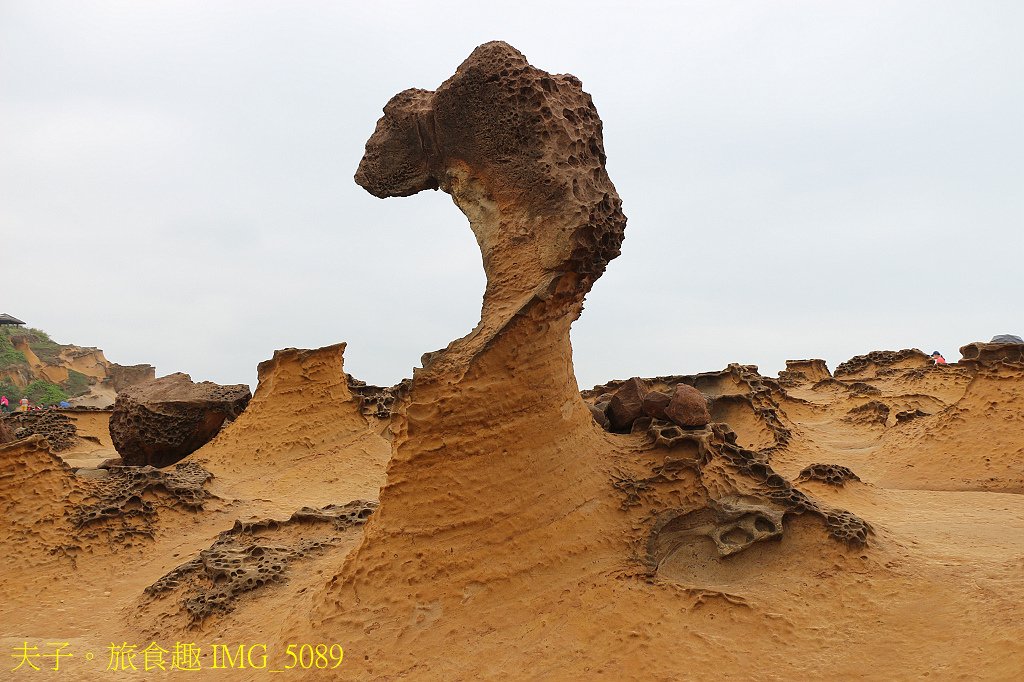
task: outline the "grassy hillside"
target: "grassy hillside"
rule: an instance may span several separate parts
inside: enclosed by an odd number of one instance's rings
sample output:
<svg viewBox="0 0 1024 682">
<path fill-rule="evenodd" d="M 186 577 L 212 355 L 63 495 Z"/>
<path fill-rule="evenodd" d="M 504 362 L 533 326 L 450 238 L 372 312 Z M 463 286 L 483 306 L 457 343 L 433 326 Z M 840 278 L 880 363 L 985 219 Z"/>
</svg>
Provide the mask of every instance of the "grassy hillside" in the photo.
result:
<svg viewBox="0 0 1024 682">
<path fill-rule="evenodd" d="M 63 346 L 52 340 L 47 333 L 39 329 L 2 326 L 0 330 L 0 395 L 6 395 L 14 406 L 22 397 L 27 397 L 34 404 L 55 404 L 70 397 L 74 397 L 88 392 L 92 380 L 78 372 L 70 369 L 67 381 L 59 384 L 39 379 L 32 381 L 24 388 L 20 388 L 9 378 L 14 374 L 31 374 L 31 369 L 25 355 L 16 349 L 11 341 L 11 336 L 26 336 L 29 340 L 29 346 L 34 354 L 47 364 L 55 364 Z"/>
</svg>

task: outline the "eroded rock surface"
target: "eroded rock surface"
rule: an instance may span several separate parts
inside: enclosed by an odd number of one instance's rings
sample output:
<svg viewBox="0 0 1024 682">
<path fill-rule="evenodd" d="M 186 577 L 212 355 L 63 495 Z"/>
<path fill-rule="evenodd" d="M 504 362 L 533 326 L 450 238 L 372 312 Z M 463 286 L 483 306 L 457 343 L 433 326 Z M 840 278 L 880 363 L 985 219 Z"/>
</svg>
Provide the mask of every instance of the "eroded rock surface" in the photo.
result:
<svg viewBox="0 0 1024 682">
<path fill-rule="evenodd" d="M 14 432 L 9 426 L 7 421 L 4 417 L 0 417 L 0 444 L 5 444 L 11 442 L 15 439 Z"/>
<path fill-rule="evenodd" d="M 177 373 L 149 382 L 129 387 L 118 394 L 110 420 L 110 434 L 114 445 L 126 465 L 166 467 L 181 460 L 208 442 L 220 429 L 226 420 L 234 419 L 242 413 L 251 398 L 249 388 L 244 385 L 223 386 L 210 382 L 194 383 L 187 374 Z"/>
<path fill-rule="evenodd" d="M 809 360 L 786 360 L 786 369 L 779 373 L 779 383 L 784 386 L 791 386 L 806 382 L 815 382 L 831 378 L 832 376 L 825 361 L 820 359 L 811 359 Z"/>
<path fill-rule="evenodd" d="M 38 435 L 46 438 L 52 451 L 59 452 L 68 449 L 76 443 L 77 431 L 74 421 L 60 412 L 50 409 L 40 411 L 21 413 L 14 413 L 3 420 L 12 431 L 13 438 L 26 438 L 32 435 Z"/>
<path fill-rule="evenodd" d="M 962 358 L 959 362 L 975 365 L 993 364 L 999 362 L 1024 363 L 1024 343 L 1010 342 L 995 342 L 989 343 L 975 342 L 959 348 Z"/>
<path fill-rule="evenodd" d="M 847 482 L 862 480 L 849 468 L 841 465 L 833 464 L 810 464 L 799 473 L 798 481 L 819 481 L 827 483 L 834 486 L 841 487 Z"/>
<path fill-rule="evenodd" d="M 345 531 L 364 524 L 377 506 L 373 501 L 357 500 L 343 505 L 331 505 L 321 508 L 303 507 L 286 520 L 236 521 L 232 528 L 219 534 L 217 540 L 195 558 L 175 568 L 145 590 L 145 594 L 152 599 L 161 599 L 176 593 L 191 625 L 198 625 L 211 614 L 230 612 L 240 596 L 283 578 L 291 563 L 328 550 Z"/>
<path fill-rule="evenodd" d="M 927 367 L 934 364 L 931 358 L 919 349 L 905 349 L 900 351 L 874 351 L 864 355 L 856 356 L 836 367 L 833 377 L 850 379 L 859 378 L 875 373 L 894 372 L 902 369 Z"/>
</svg>

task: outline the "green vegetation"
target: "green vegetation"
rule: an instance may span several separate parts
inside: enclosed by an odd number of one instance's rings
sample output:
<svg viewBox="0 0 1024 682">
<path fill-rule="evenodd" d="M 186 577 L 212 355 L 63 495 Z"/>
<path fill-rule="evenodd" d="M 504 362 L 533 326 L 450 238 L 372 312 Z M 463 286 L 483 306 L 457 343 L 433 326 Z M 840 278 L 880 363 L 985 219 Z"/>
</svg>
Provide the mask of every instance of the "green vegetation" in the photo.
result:
<svg viewBox="0 0 1024 682">
<path fill-rule="evenodd" d="M 8 335 L 0 334 L 0 370 L 15 366 L 27 366 L 28 362 L 24 354 L 19 351 L 15 350 Z"/>
<path fill-rule="evenodd" d="M 11 403 L 10 407 L 13 411 L 22 397 L 27 397 L 33 405 L 46 405 L 57 404 L 69 397 L 65 390 L 60 386 L 44 380 L 35 380 L 23 389 L 18 387 L 8 380 L 0 380 L 0 395 L 6 395 Z"/>
<path fill-rule="evenodd" d="M 89 391 L 92 384 L 93 380 L 81 373 L 74 370 L 68 370 L 69 375 L 67 380 L 61 386 L 69 397 L 75 397 L 83 395 Z"/>
<path fill-rule="evenodd" d="M 0 374 L 5 370 L 14 370 L 5 376 L 0 376 L 0 395 L 7 395 L 13 410 L 22 397 L 27 397 L 33 404 L 50 405 L 87 393 L 93 381 L 87 376 L 74 370 L 68 370 L 68 379 L 62 384 L 57 384 L 41 379 L 33 381 L 23 388 L 19 388 L 9 377 L 20 375 L 26 378 L 31 377 L 28 361 L 25 354 L 15 349 L 10 337 L 19 336 L 27 337 L 29 348 L 44 363 L 57 365 L 62 346 L 53 341 L 47 333 L 39 329 L 4 326 L 0 326 Z"/>
<path fill-rule="evenodd" d="M 37 380 L 29 384 L 24 390 L 24 396 L 29 398 L 32 404 L 47 405 L 56 404 L 67 399 L 67 395 L 60 386 L 43 380 Z"/>
</svg>

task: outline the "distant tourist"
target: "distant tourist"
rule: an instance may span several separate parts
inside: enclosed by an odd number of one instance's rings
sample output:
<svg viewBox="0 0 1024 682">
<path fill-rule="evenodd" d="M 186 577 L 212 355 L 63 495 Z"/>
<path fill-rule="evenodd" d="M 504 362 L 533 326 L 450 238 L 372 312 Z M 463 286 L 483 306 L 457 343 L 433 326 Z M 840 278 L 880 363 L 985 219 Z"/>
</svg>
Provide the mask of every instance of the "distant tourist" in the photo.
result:
<svg viewBox="0 0 1024 682">
<path fill-rule="evenodd" d="M 28 398 L 23 397 L 20 401 L 19 406 L 19 410 L 23 412 L 29 412 L 29 402 Z"/>
<path fill-rule="evenodd" d="M 940 353 L 940 352 L 936 350 L 931 355 L 935 365 L 946 365 L 947 363 L 946 361 Z"/>
<path fill-rule="evenodd" d="M 9 401 L 6 395 L 2 395 L 4 396 L 0 396 L 0 411 L 7 414 L 10 410 L 9 405 Z"/>
<path fill-rule="evenodd" d="M 61 408 L 70 408 L 71 404 L 66 400 L 62 400 L 59 404 L 60 409 Z"/>
</svg>

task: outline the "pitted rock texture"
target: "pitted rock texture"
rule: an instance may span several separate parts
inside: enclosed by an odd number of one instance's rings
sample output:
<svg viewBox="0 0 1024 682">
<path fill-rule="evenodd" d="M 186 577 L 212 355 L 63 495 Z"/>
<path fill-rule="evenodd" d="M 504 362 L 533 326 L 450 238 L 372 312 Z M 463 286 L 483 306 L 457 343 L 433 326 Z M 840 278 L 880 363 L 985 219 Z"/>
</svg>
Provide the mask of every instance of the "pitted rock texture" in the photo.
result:
<svg viewBox="0 0 1024 682">
<path fill-rule="evenodd" d="M 961 358 L 960 364 L 979 365 L 988 365 L 1001 362 L 1016 363 L 1024 363 L 1024 344 L 1013 342 L 1004 342 L 990 343 L 976 342 L 960 347 Z"/>
<path fill-rule="evenodd" d="M 144 590 L 147 596 L 155 599 L 164 598 L 168 593 L 179 592 L 182 610 L 187 614 L 190 624 L 196 626 L 212 614 L 231 612 L 240 595 L 257 589 L 271 582 L 281 580 L 291 563 L 330 548 L 345 531 L 364 524 L 377 506 L 375 502 L 356 500 L 343 505 L 331 505 L 321 508 L 303 507 L 286 520 L 236 521 L 232 528 L 221 533 L 211 547 L 200 552 L 198 557 L 175 568 Z"/>
<path fill-rule="evenodd" d="M 32 435 L 39 435 L 47 439 L 51 450 L 55 452 L 66 450 L 75 444 L 77 437 L 77 431 L 74 421 L 60 412 L 50 409 L 40 411 L 11 414 L 3 420 L 12 431 L 13 438 L 18 439 L 26 438 Z"/>
<path fill-rule="evenodd" d="M 126 465 L 166 467 L 181 460 L 211 440 L 226 420 L 233 420 L 241 414 L 251 398 L 250 389 L 244 385 L 223 386 L 210 382 L 193 383 L 187 374 L 177 373 L 147 383 L 129 387 L 118 394 L 110 420 L 110 434 L 114 445 Z"/>
<path fill-rule="evenodd" d="M 856 356 L 837 366 L 833 374 L 835 378 L 862 378 L 867 375 L 890 373 L 904 369 L 918 367 L 927 367 L 934 364 L 931 358 L 919 349 L 906 349 L 899 351 L 874 351 L 864 355 Z"/>
<path fill-rule="evenodd" d="M 161 470 L 152 467 L 112 466 L 107 469 L 110 473 L 108 477 L 88 482 L 85 499 L 69 508 L 68 517 L 79 538 L 95 538 L 105 533 L 112 547 L 124 546 L 134 537 L 152 538 L 160 510 L 175 508 L 186 511 L 202 511 L 206 502 L 211 496 L 205 486 L 213 475 L 194 462 L 176 464 L 173 469 Z"/>
<path fill-rule="evenodd" d="M 520 52 L 506 43 L 495 41 L 479 46 L 437 90 L 408 89 L 391 98 L 369 141 L 355 177 L 357 183 L 377 197 L 409 196 L 425 189 L 441 189 L 449 193 L 469 219 L 482 251 L 487 287 L 484 297 L 483 323 L 495 312 L 507 317 L 537 295 L 555 294 L 554 280 L 563 280 L 562 291 L 579 302 L 610 260 L 619 255 L 625 223 L 620 200 L 606 172 L 601 122 L 591 98 L 574 75 L 553 75 L 531 66 Z"/>
<path fill-rule="evenodd" d="M 346 373 L 346 378 L 350 392 L 360 400 L 361 413 L 365 416 L 371 416 L 380 419 L 390 419 L 396 401 L 403 391 L 407 389 L 408 380 L 404 381 L 393 387 L 382 387 L 369 385 L 364 381 L 359 380 Z"/>
<path fill-rule="evenodd" d="M 648 554 L 650 563 L 656 566 L 684 540 L 696 536 L 709 537 L 714 543 L 719 556 L 728 556 L 743 551 L 757 542 L 780 538 L 783 533 L 783 519 L 786 509 L 760 499 L 730 496 L 717 500 L 710 501 L 708 507 L 679 515 L 669 514 L 651 532 Z"/>
<path fill-rule="evenodd" d="M 641 379 L 650 389 L 668 395 L 674 394 L 677 386 L 684 384 L 695 388 L 705 397 L 711 421 L 730 423 L 752 449 L 768 451 L 785 446 L 792 435 L 781 419 L 778 398 L 785 393 L 779 383 L 772 379 L 760 376 L 755 366 L 731 364 L 724 370 L 693 375 L 676 375 Z M 585 400 L 598 406 L 626 383 L 620 379 L 580 392 Z"/>
<path fill-rule="evenodd" d="M 811 359 L 809 360 L 786 360 L 786 369 L 779 373 L 779 383 L 785 387 L 807 382 L 816 382 L 833 377 L 825 361 L 820 359 Z"/>
<path fill-rule="evenodd" d="M 861 480 L 852 470 L 845 466 L 834 464 L 822 464 L 812 464 L 804 468 L 800 473 L 797 480 L 800 481 L 819 481 L 827 483 L 834 486 L 841 487 L 847 482 Z"/>
<path fill-rule="evenodd" d="M 844 420 L 854 423 L 880 425 L 884 426 L 889 418 L 890 412 L 890 407 L 881 401 L 873 400 L 851 409 L 844 418 Z"/>
<path fill-rule="evenodd" d="M 621 507 L 628 512 L 637 507 L 640 513 L 656 517 L 646 543 L 646 564 L 654 572 L 665 557 L 691 538 L 702 536 L 712 540 L 720 556 L 735 554 L 761 541 L 781 537 L 786 514 L 809 514 L 820 517 L 831 537 L 854 546 L 864 546 L 873 532 L 869 524 L 847 511 L 834 509 L 810 498 L 773 470 L 764 456 L 736 445 L 736 434 L 725 425 L 713 423 L 701 430 L 688 430 L 663 422 L 652 422 L 648 432 L 650 453 L 656 457 L 647 471 L 633 463 L 612 477 L 612 486 L 622 494 Z M 689 503 L 683 508 L 676 507 L 681 499 Z"/>
</svg>

